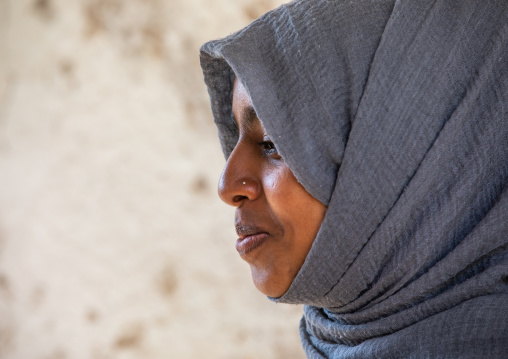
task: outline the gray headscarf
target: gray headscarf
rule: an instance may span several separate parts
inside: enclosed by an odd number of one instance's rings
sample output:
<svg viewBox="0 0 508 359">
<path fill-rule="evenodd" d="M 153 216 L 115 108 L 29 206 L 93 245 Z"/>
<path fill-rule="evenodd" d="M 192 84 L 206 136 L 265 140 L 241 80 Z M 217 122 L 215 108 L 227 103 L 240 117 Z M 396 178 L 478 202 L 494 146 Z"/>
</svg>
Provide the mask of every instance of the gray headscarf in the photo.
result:
<svg viewBox="0 0 508 359">
<path fill-rule="evenodd" d="M 252 98 L 256 113 L 289 167 L 308 192 L 329 208 L 309 255 L 288 291 L 275 302 L 306 304 L 300 328 L 302 342 L 308 358 L 508 358 L 508 5 L 506 1 L 440 0 L 305 0 L 295 1 L 266 14 L 246 28 L 222 40 L 206 43 L 201 50 L 201 62 L 224 152 L 227 157 L 236 144 L 238 133 L 231 116 L 232 91 L 235 74 L 244 85 Z"/>
</svg>

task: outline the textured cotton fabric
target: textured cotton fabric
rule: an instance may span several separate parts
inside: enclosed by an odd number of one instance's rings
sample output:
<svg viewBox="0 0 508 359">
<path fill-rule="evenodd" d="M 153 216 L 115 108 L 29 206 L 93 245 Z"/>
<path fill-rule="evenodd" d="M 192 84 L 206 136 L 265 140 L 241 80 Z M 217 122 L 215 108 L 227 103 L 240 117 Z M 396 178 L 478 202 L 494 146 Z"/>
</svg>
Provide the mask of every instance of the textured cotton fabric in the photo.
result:
<svg viewBox="0 0 508 359">
<path fill-rule="evenodd" d="M 239 136 L 231 114 L 233 81 L 236 75 L 250 94 L 257 115 L 289 167 L 310 194 L 329 207 L 312 249 L 290 288 L 277 302 L 306 304 L 299 331 L 308 358 L 508 358 L 508 3 L 501 1 L 443 0 L 396 1 L 388 0 L 306 0 L 292 2 L 265 15 L 246 28 L 226 38 L 205 44 L 201 50 L 201 62 L 223 150 L 227 158 Z"/>
</svg>

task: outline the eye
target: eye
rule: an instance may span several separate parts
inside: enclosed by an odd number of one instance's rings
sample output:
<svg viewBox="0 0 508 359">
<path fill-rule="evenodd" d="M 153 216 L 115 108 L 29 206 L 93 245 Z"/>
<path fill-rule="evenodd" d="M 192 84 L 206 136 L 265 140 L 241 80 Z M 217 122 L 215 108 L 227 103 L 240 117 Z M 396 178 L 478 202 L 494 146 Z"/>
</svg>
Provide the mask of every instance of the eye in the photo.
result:
<svg viewBox="0 0 508 359">
<path fill-rule="evenodd" d="M 268 140 L 260 142 L 259 143 L 259 144 L 264 154 L 275 159 L 279 159 L 281 158 L 273 142 Z"/>
<path fill-rule="evenodd" d="M 265 151 L 269 151 L 276 150 L 275 145 L 270 141 L 264 141 L 260 143 L 260 144 Z"/>
</svg>

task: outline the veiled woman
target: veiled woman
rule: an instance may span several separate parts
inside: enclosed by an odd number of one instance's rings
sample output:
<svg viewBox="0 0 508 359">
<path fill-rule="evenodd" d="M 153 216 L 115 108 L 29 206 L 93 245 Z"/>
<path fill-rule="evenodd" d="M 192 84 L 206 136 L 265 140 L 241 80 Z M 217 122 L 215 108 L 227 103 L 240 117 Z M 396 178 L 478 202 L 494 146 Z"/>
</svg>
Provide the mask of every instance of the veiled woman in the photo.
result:
<svg viewBox="0 0 508 359">
<path fill-rule="evenodd" d="M 227 163 L 219 183 L 219 195 L 227 203 L 236 207 L 237 250 L 250 265 L 256 287 L 276 302 L 305 304 L 299 333 L 308 358 L 506 358 L 508 354 L 508 6 L 505 1 L 442 0 L 397 1 L 389 0 L 302 0 L 289 3 L 261 17 L 246 28 L 226 38 L 205 44 L 201 50 L 201 63 L 211 99 L 212 110 Z"/>
</svg>

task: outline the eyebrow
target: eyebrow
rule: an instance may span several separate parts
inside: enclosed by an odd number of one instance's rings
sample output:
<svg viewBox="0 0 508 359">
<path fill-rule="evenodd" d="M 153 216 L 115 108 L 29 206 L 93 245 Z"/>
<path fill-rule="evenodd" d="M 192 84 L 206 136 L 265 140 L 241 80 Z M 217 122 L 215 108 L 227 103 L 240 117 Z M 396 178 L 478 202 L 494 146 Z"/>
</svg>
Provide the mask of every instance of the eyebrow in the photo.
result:
<svg viewBox="0 0 508 359">
<path fill-rule="evenodd" d="M 247 131 L 252 128 L 253 124 L 258 119 L 257 114 L 252 106 L 248 106 L 250 107 L 247 107 L 241 112 L 240 119 L 241 126 L 239 126 L 239 122 L 237 118 L 233 112 L 233 119 L 239 129 L 241 128 L 242 130 Z"/>
</svg>

